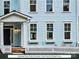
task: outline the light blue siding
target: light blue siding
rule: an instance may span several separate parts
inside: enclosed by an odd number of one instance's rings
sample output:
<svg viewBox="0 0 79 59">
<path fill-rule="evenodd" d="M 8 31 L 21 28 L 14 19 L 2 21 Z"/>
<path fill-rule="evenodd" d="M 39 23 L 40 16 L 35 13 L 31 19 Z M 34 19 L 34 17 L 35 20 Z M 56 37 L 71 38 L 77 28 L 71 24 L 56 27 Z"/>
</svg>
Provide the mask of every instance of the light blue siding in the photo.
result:
<svg viewBox="0 0 79 59">
<path fill-rule="evenodd" d="M 14 10 L 19 11 L 23 13 L 32 17 L 31 22 L 36 22 L 37 20 L 38 29 L 37 27 L 38 41 L 40 46 L 49 46 L 47 45 L 46 45 L 45 41 L 46 39 L 46 35 L 45 37 L 46 33 L 46 25 L 48 21 L 49 23 L 49 21 L 54 23 L 54 30 L 55 44 L 58 46 L 62 46 L 64 38 L 63 39 L 64 33 L 63 35 L 64 31 L 64 22 L 71 22 L 72 27 L 72 31 L 70 32 L 72 32 L 71 37 L 72 35 L 72 43 L 73 41 L 72 46 L 74 46 L 75 48 L 77 41 L 76 43 L 77 39 L 77 0 L 71 0 L 70 12 L 65 13 L 64 11 L 63 13 L 63 0 L 54 0 L 54 4 L 53 8 L 54 6 L 54 11 L 51 13 L 47 13 L 45 10 L 46 5 L 45 1 L 47 0 L 37 0 L 37 12 L 36 13 L 32 13 L 28 10 L 30 10 L 29 1 L 30 0 L 11 0 L 11 10 Z M 3 11 L 3 8 L 1 8 L 2 6 L 3 5 L 2 0 L 0 0 L 0 5 L 1 3 L 0 7 L 0 9 L 1 7 L 0 11 Z M 0 15 L 4 14 L 2 13 L 4 12 L 0 12 Z M 52 47 L 52 44 L 51 45 Z M 35 48 L 35 45 L 34 46 Z"/>
<path fill-rule="evenodd" d="M 77 42 L 76 43 L 77 39 L 77 9 L 76 2 L 77 4 L 76 0 L 71 0 L 70 12 L 64 13 L 63 10 L 63 2 L 62 4 L 63 0 L 54 0 L 54 12 L 52 13 L 46 13 L 45 10 L 45 0 L 37 0 L 37 12 L 35 13 L 30 13 L 29 10 L 29 3 L 26 3 L 30 1 L 29 0 L 25 1 L 27 0 L 22 0 L 21 3 L 21 11 L 25 13 L 24 14 L 30 15 L 32 17 L 31 21 L 37 21 L 38 25 L 38 35 L 39 39 L 38 37 L 39 43 L 39 44 L 43 46 L 47 46 L 45 43 L 46 35 L 45 37 L 46 33 L 46 30 L 45 32 L 46 26 L 45 28 L 46 22 L 47 21 L 53 21 L 54 23 L 54 32 L 55 36 L 54 34 L 55 38 L 55 44 L 58 46 L 62 46 L 64 38 L 63 39 L 64 33 L 63 35 L 64 31 L 64 27 L 62 26 L 64 26 L 64 22 L 71 22 L 72 28 L 72 32 L 71 30 L 72 34 L 71 33 L 72 41 L 73 42 L 72 45 L 73 46 L 75 47 Z M 52 47 L 52 44 L 51 45 Z"/>
<path fill-rule="evenodd" d="M 11 5 L 10 3 L 11 7 L 11 11 L 15 10 L 18 11 L 19 11 L 20 6 L 19 2 L 20 3 L 19 1 L 21 0 L 11 0 Z"/>
<path fill-rule="evenodd" d="M 4 5 L 3 0 L 0 0 L 0 15 L 1 17 L 4 13 Z"/>
</svg>

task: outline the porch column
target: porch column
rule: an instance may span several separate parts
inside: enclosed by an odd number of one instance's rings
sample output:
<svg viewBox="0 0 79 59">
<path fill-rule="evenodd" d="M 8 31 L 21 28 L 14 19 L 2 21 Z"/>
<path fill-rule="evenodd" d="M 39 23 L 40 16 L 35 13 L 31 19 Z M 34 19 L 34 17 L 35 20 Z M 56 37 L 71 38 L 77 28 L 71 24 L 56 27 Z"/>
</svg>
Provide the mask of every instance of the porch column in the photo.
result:
<svg viewBox="0 0 79 59">
<path fill-rule="evenodd" d="M 77 47 L 79 47 L 79 15 L 78 17 L 77 20 L 78 18 L 77 23 L 77 41 L 76 44 L 77 42 Z"/>
<path fill-rule="evenodd" d="M 23 23 L 24 31 L 24 46 L 26 49 L 27 45 L 27 33 L 28 35 L 27 30 L 27 22 L 25 22 Z"/>
<path fill-rule="evenodd" d="M 27 33 L 26 35 L 27 31 L 27 22 L 23 22 L 23 24 L 21 26 L 21 38 L 22 36 L 21 42 L 21 46 L 25 48 L 26 48 L 27 44 Z"/>
<path fill-rule="evenodd" d="M 4 44 L 3 39 L 3 22 L 1 22 L 0 25 L 0 46 L 2 49 L 3 46 L 3 42 Z"/>
</svg>

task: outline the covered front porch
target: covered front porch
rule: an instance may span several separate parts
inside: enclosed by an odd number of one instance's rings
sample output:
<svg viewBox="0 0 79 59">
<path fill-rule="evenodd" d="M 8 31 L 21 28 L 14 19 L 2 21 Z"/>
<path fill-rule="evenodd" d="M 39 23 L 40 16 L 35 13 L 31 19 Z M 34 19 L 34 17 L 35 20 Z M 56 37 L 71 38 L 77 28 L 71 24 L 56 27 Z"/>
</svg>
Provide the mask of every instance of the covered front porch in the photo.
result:
<svg viewBox="0 0 79 59">
<path fill-rule="evenodd" d="M 0 18 L 0 38 L 1 40 L 0 41 L 1 49 L 3 53 L 25 53 L 25 49 L 27 45 L 26 40 L 27 42 L 27 27 L 29 22 L 30 16 L 25 15 L 19 12 L 14 11 L 1 17 Z"/>
<path fill-rule="evenodd" d="M 3 27 L 3 39 L 4 43 L 3 43 L 6 47 L 7 45 L 12 47 L 12 53 L 24 53 L 25 51 L 23 47 L 21 46 L 22 44 L 21 45 L 22 41 L 21 43 L 22 39 L 21 36 L 22 38 L 22 33 L 21 35 L 22 31 L 23 22 L 14 22 L 10 23 L 12 22 L 7 23 L 9 22 L 4 22 Z"/>
</svg>

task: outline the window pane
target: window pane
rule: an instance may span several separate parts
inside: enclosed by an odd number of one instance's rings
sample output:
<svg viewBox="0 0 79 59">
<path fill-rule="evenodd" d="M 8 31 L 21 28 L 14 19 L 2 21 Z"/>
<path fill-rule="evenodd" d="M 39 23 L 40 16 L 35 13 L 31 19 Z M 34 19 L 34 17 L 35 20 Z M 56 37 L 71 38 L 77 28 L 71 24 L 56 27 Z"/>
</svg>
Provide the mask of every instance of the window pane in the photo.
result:
<svg viewBox="0 0 79 59">
<path fill-rule="evenodd" d="M 37 29 L 35 28 L 30 28 L 31 31 L 37 31 Z"/>
<path fill-rule="evenodd" d="M 47 39 L 53 39 L 53 32 L 47 32 Z"/>
<path fill-rule="evenodd" d="M 52 11 L 52 5 L 47 5 L 47 11 Z"/>
<path fill-rule="evenodd" d="M 64 30 L 67 31 L 71 31 L 71 24 L 68 23 L 64 25 Z"/>
<path fill-rule="evenodd" d="M 71 27 L 70 23 L 69 25 L 68 23 L 68 27 Z"/>
<path fill-rule="evenodd" d="M 67 28 L 67 24 L 63 25 Z"/>
<path fill-rule="evenodd" d="M 64 30 L 67 31 L 67 26 L 68 28 L 67 24 L 64 24 Z"/>
<path fill-rule="evenodd" d="M 53 24 L 47 24 L 47 31 L 53 31 Z"/>
<path fill-rule="evenodd" d="M 30 31 L 33 31 L 33 24 L 30 24 Z"/>
<path fill-rule="evenodd" d="M 9 13 L 10 9 L 10 1 L 4 1 L 4 14 L 5 14 Z"/>
<path fill-rule="evenodd" d="M 69 11 L 69 0 L 64 0 L 63 3 L 63 11 Z"/>
<path fill-rule="evenodd" d="M 54 28 L 51 27 L 47 28 L 47 31 L 53 31 L 53 29 Z"/>
<path fill-rule="evenodd" d="M 46 11 L 53 11 L 52 7 L 53 3 L 53 0 L 48 0 L 46 1 L 47 5 L 46 4 L 47 8 Z"/>
<path fill-rule="evenodd" d="M 53 27 L 53 24 L 47 24 L 47 27 Z"/>
<path fill-rule="evenodd" d="M 35 32 L 31 32 L 31 40 L 36 40 L 36 33 Z"/>
<path fill-rule="evenodd" d="M 69 3 L 68 5 L 64 5 L 63 10 L 64 11 L 69 11 Z"/>
<path fill-rule="evenodd" d="M 67 27 L 63 29 L 66 31 L 68 31 L 67 28 Z"/>
<path fill-rule="evenodd" d="M 30 4 L 36 4 L 36 0 L 30 0 Z"/>
<path fill-rule="evenodd" d="M 36 24 L 33 24 L 34 27 L 36 27 Z"/>
<path fill-rule="evenodd" d="M 70 32 L 65 32 L 65 39 L 70 39 Z"/>
<path fill-rule="evenodd" d="M 5 7 L 9 8 L 10 6 L 10 2 L 8 1 L 4 1 L 4 9 Z"/>
<path fill-rule="evenodd" d="M 9 13 L 9 9 L 4 9 L 4 14 L 8 14 Z"/>
<path fill-rule="evenodd" d="M 71 28 L 69 26 L 68 31 L 71 31 Z"/>
<path fill-rule="evenodd" d="M 36 24 L 30 24 L 30 30 L 33 31 L 37 31 L 37 27 Z"/>
<path fill-rule="evenodd" d="M 36 9 L 36 5 L 30 5 L 30 11 L 34 11 L 35 13 Z"/>
<path fill-rule="evenodd" d="M 71 31 L 71 24 L 68 24 L 68 31 Z"/>
</svg>

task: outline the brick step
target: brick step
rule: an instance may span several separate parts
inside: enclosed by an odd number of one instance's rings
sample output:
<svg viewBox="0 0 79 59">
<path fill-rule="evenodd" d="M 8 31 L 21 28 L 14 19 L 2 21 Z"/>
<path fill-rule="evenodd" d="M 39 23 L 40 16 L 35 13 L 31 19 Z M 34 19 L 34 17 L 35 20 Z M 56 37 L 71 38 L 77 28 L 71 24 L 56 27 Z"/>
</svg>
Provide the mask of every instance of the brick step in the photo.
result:
<svg viewBox="0 0 79 59">
<path fill-rule="evenodd" d="M 12 53 L 25 53 L 25 48 L 12 48 Z"/>
</svg>

